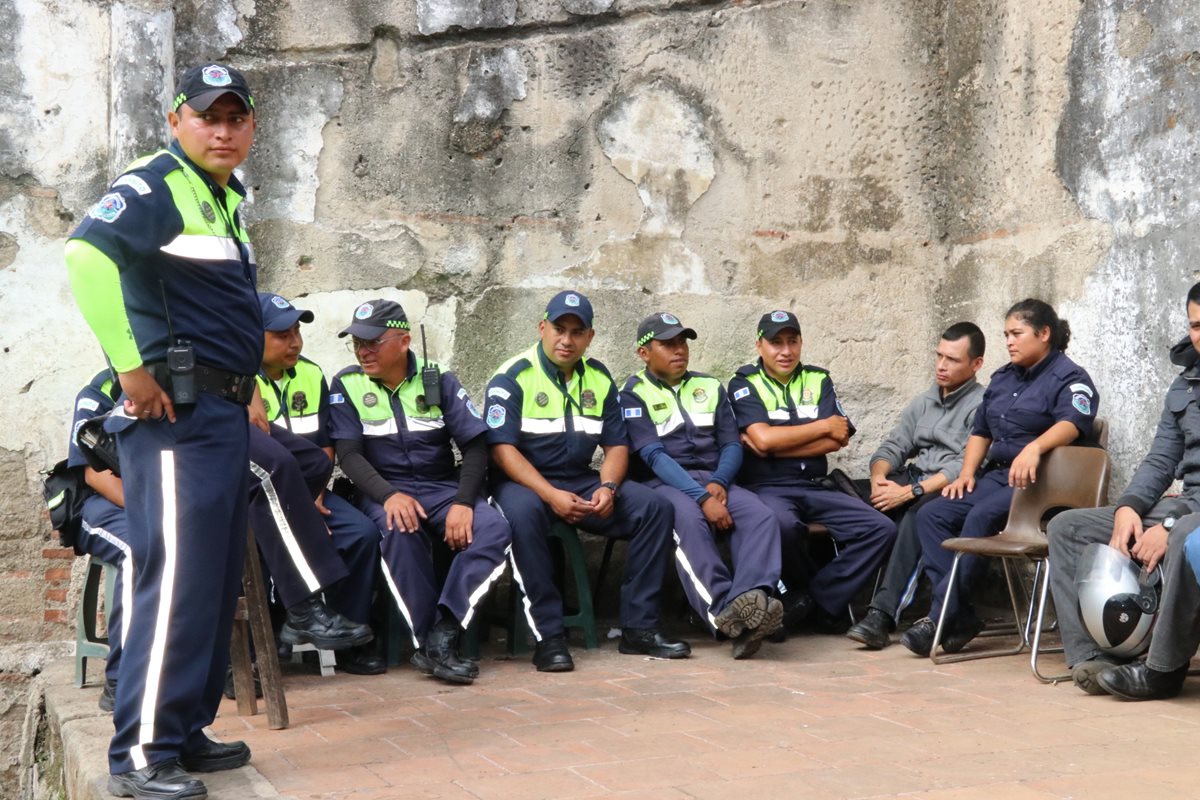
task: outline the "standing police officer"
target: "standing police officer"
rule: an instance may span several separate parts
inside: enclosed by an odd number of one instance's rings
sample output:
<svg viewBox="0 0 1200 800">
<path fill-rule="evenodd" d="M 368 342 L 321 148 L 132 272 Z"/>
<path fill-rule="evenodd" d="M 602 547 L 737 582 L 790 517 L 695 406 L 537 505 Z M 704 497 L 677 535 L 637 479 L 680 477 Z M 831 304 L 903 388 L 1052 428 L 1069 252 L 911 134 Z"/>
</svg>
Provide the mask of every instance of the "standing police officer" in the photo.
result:
<svg viewBox="0 0 1200 800">
<path fill-rule="evenodd" d="M 251 755 L 244 743 L 218 744 L 202 731 L 216 717 L 244 554 L 247 496 L 247 411 L 262 348 L 262 319 L 255 291 L 256 263 L 237 209 L 246 192 L 232 171 L 247 157 L 255 129 L 253 101 L 243 75 L 225 65 L 211 64 L 188 69 L 179 80 L 168 121 L 174 138 L 169 148 L 134 163 L 93 207 L 67 243 L 66 258 L 75 299 L 120 379 L 124 401 L 109 425 L 117 435 L 134 572 L 133 603 L 126 611 L 127 634 L 120 667 L 111 746 L 109 792 L 122 797 L 186 798 L 205 795 L 204 783 L 185 772 L 233 768 L 245 764 Z"/>
<path fill-rule="evenodd" d="M 672 511 L 669 504 L 645 486 L 624 480 L 628 463 L 628 442 L 614 382 L 603 364 L 583 357 L 594 336 L 592 305 L 579 292 L 563 291 L 551 298 L 539 327 L 541 342 L 503 364 L 488 384 L 486 421 L 493 458 L 505 475 L 492 495 L 512 527 L 514 576 L 525 595 L 526 616 L 537 643 L 532 661 L 539 671 L 571 671 L 574 666 L 563 631 L 561 597 L 555 584 L 547 537 L 554 518 L 604 536 L 630 539 L 621 596 L 621 653 L 680 659 L 690 654 L 688 643 L 670 639 L 657 630 L 659 597 L 669 554 Z M 604 462 L 598 475 L 590 466 L 597 445 L 604 449 Z"/>
<path fill-rule="evenodd" d="M 410 349 L 409 322 L 400 304 L 378 298 L 359 305 L 340 337 L 348 336 L 360 366 L 346 368 L 336 376 L 330 393 L 331 433 L 342 469 L 355 484 L 362 509 L 384 533 L 381 546 L 388 585 L 411 632 L 416 650 L 411 662 L 422 672 L 451 683 L 471 684 L 479 672 L 476 664 L 457 658 L 457 643 L 492 584 L 502 575 L 512 536 L 506 520 L 482 498 L 487 464 L 486 429 L 477 410 L 454 374 L 415 356 Z M 439 594 L 431 549 L 444 545 L 457 552 Z M 462 469 L 457 481 L 451 439 L 463 455 Z"/>
<path fill-rule="evenodd" d="M 758 362 L 740 367 L 728 386 L 743 441 L 750 445 L 739 480 L 777 514 L 781 523 L 784 582 L 789 590 L 784 603 L 797 611 L 816 602 L 818 628 L 832 632 L 844 632 L 849 625 L 846 612 L 847 604 L 882 562 L 897 535 L 895 523 L 860 500 L 817 482 L 827 474 L 827 455 L 846 446 L 855 430 L 839 403 L 827 370 L 800 362 L 802 343 L 799 320 L 791 312 L 779 310 L 762 315 L 757 332 Z M 796 568 L 807 560 L 801 548 L 805 522 L 825 524 L 838 547 L 838 555 L 808 579 L 806 598 L 803 575 Z"/>
<path fill-rule="evenodd" d="M 762 639 L 781 628 L 783 605 L 770 594 L 780 579 L 779 523 L 774 514 L 747 490 L 733 484 L 744 457 L 737 426 L 723 386 L 712 376 L 689 371 L 689 339 L 696 339 L 696 331 L 684 326 L 674 314 L 659 312 L 644 319 L 637 330 L 637 353 L 647 367 L 629 378 L 620 396 L 624 419 L 642 470 L 652 474 L 646 483 L 673 505 L 677 572 L 692 607 L 712 629 L 732 639 L 733 658 L 747 658 L 759 650 Z M 734 569 L 730 571 L 716 546 L 716 533 L 729 533 Z"/>
</svg>

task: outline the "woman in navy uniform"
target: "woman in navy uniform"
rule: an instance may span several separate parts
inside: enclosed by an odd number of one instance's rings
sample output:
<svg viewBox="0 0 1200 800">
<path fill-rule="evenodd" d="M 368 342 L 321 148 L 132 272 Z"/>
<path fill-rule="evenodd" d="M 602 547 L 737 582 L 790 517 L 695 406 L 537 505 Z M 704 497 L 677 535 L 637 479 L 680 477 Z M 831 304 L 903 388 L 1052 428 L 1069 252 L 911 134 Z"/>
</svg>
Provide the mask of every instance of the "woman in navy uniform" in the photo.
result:
<svg viewBox="0 0 1200 800">
<path fill-rule="evenodd" d="M 931 650 L 938 617 L 944 603 L 948 604 L 946 628 L 940 644 L 947 653 L 958 652 L 983 629 L 967 598 L 981 563 L 975 556 L 961 558 L 955 597 L 945 596 L 954 554 L 940 546 L 943 541 L 954 536 L 985 537 L 998 533 L 1005 524 L 1014 491 L 1033 485 L 1041 458 L 1050 450 L 1090 436 L 1100 399 L 1090 375 L 1064 354 L 1070 339 L 1070 329 L 1049 304 L 1031 297 L 1013 305 L 1006 314 L 1004 335 L 1011 362 L 994 373 L 976 415 L 959 477 L 942 491 L 942 497 L 926 505 L 918 514 L 917 522 L 926 574 L 933 584 L 933 603 L 929 616 L 917 621 L 900 639 L 916 655 L 927 656 Z"/>
</svg>

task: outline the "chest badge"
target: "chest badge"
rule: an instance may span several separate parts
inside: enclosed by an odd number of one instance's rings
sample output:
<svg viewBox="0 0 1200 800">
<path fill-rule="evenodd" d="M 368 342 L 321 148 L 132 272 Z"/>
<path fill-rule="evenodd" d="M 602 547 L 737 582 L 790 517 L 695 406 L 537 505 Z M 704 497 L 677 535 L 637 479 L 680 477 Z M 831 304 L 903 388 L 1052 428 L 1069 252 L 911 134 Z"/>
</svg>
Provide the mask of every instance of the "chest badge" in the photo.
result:
<svg viewBox="0 0 1200 800">
<path fill-rule="evenodd" d="M 808 389 L 804 389 L 801 393 L 801 403 L 807 405 L 813 404 L 813 396 L 812 391 Z"/>
<path fill-rule="evenodd" d="M 291 408 L 294 412 L 301 413 L 306 409 L 308 405 L 306 396 L 304 392 L 297 392 L 292 395 L 291 404 Z"/>
<path fill-rule="evenodd" d="M 597 405 L 594 391 L 590 390 L 584 390 L 581 395 L 581 404 L 583 408 L 593 408 Z"/>
<path fill-rule="evenodd" d="M 424 395 L 418 395 L 415 399 L 415 404 L 418 412 L 424 413 L 429 410 L 429 406 Z"/>
<path fill-rule="evenodd" d="M 663 410 L 667 408 L 667 403 L 657 403 L 652 406 L 653 410 L 658 411 Z"/>
<path fill-rule="evenodd" d="M 698 388 L 693 391 L 692 396 L 694 401 L 698 403 L 704 403 L 707 399 L 707 395 L 706 391 L 702 388 Z"/>
<path fill-rule="evenodd" d="M 214 209 L 208 201 L 202 201 L 201 206 L 201 211 L 206 221 L 212 223 L 216 221 L 216 214 Z"/>
<path fill-rule="evenodd" d="M 538 392 L 535 397 L 535 402 L 537 406 L 541 407 L 545 407 L 549 404 L 549 399 L 548 395 L 544 392 Z"/>
<path fill-rule="evenodd" d="M 378 398 L 376 394 L 372 392 L 368 392 L 363 397 L 363 404 L 367 407 L 375 407 L 378 403 Z"/>
</svg>

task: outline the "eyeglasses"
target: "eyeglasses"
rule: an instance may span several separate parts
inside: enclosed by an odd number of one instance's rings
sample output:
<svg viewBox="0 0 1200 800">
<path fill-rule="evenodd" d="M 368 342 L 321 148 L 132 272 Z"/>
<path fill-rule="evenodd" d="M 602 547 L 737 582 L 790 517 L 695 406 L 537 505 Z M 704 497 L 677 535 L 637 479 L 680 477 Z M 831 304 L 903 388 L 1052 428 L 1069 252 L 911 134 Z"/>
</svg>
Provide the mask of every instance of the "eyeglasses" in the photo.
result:
<svg viewBox="0 0 1200 800">
<path fill-rule="evenodd" d="M 385 343 L 402 337 L 398 336 L 393 336 L 389 337 L 383 337 L 373 340 L 364 340 L 354 337 L 346 343 L 346 348 L 351 354 L 355 354 L 361 350 L 366 352 L 373 353 L 378 352 Z"/>
</svg>

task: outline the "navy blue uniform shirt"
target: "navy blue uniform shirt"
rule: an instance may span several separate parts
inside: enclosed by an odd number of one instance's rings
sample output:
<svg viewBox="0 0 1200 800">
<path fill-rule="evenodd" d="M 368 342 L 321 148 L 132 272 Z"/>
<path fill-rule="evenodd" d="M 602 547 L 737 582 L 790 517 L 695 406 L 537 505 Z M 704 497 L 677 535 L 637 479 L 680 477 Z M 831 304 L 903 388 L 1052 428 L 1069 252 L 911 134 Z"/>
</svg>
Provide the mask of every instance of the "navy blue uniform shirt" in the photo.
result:
<svg viewBox="0 0 1200 800">
<path fill-rule="evenodd" d="M 545 356 L 540 342 L 535 346 L 536 364 L 523 357 L 514 361 L 506 371 L 494 375 L 488 385 L 486 400 L 488 411 L 488 445 L 507 444 L 514 445 L 543 477 L 565 479 L 591 472 L 591 463 L 597 446 L 628 446 L 627 434 L 618 399 L 618 390 L 607 368 L 598 361 L 584 358 L 575 366 L 572 387 L 566 386 L 561 371 Z M 557 389 L 553 397 L 547 392 L 547 402 L 553 404 L 567 424 L 565 432 L 539 433 L 523 420 L 524 392 L 516 378 L 525 369 L 542 370 Z M 610 386 L 601 411 L 602 428 L 598 435 L 579 429 L 575 423 L 582 406 L 583 376 L 588 371 L 599 373 Z"/>
<path fill-rule="evenodd" d="M 1024 447 L 1060 421 L 1069 421 L 1078 429 L 1081 440 L 1090 438 L 1100 399 L 1099 393 L 1088 373 L 1060 351 L 1053 350 L 1030 370 L 1010 363 L 993 373 L 975 418 L 972 434 L 992 439 L 987 458 L 1001 466 L 1008 466 Z"/>
<path fill-rule="evenodd" d="M 169 344 L 164 312 L 164 295 L 175 337 L 193 342 L 197 362 L 247 376 L 258 372 L 263 346 L 263 322 L 255 288 L 256 267 L 250 245 L 239 242 L 229 227 L 226 191 L 186 157 L 176 140 L 168 149 L 187 164 L 186 168 L 165 152 L 116 179 L 105 198 L 117 211 L 106 219 L 88 215 L 68 238 L 85 240 L 117 264 L 129 322 L 143 362 L 164 361 Z M 177 239 L 184 230 L 183 220 L 164 178 L 172 170 L 191 169 L 208 185 L 217 208 L 211 210 L 213 235 L 234 240 L 240 257 L 199 260 L 178 255 L 167 250 L 183 252 L 188 244 Z M 229 178 L 228 189 L 244 197 L 246 192 L 235 176 Z M 178 201 L 201 205 L 209 201 L 199 192 Z M 241 227 L 237 209 L 231 214 L 235 226 Z"/>
<path fill-rule="evenodd" d="M 89 419 L 108 413 L 115 406 L 115 399 L 108 393 L 104 391 L 104 384 L 111 381 L 111 373 L 107 370 L 102 370 L 77 394 L 76 398 L 68 452 L 68 467 L 86 467 L 89 463 L 77 445 L 76 436 L 81 425 Z"/>
<path fill-rule="evenodd" d="M 847 417 L 850 435 L 856 430 L 841 406 L 827 371 L 819 367 L 798 365 L 786 386 L 767 375 L 760 358 L 757 363 L 741 366 L 730 381 L 728 391 L 739 429 L 743 431 L 755 423 L 766 423 L 773 426 L 804 425 L 836 415 Z M 823 456 L 803 458 L 759 456 L 747 447 L 738 482 L 747 485 L 788 485 L 799 479 L 813 479 L 825 476 L 828 470 L 827 458 Z M 774 411 L 768 411 L 754 384 L 762 387 L 779 405 Z M 814 390 L 819 386 L 819 398 Z"/>
<path fill-rule="evenodd" d="M 642 399 L 631 390 L 635 377 L 630 377 L 620 395 L 622 409 L 640 408 L 642 413 L 638 415 L 624 414 L 629 440 L 634 450 L 639 451 L 648 446 L 660 442 L 668 455 L 684 469 L 712 471 L 717 468 L 721 447 L 727 444 L 740 444 L 740 439 L 737 424 L 724 387 L 718 386 L 718 400 L 714 414 L 713 426 L 698 427 L 689 414 L 680 407 L 684 424 L 661 436 Z M 688 386 L 689 379 L 698 374 L 688 371 L 673 390 L 676 394 L 693 391 Z M 665 387 L 656 377 L 646 370 L 645 379 Z"/>
<path fill-rule="evenodd" d="M 364 456 L 383 478 L 392 482 L 418 480 L 443 481 L 456 479 L 454 454 L 450 444 L 452 438 L 461 448 L 487 431 L 478 411 L 453 372 L 442 372 L 440 385 L 442 398 L 441 408 L 443 425 L 431 427 L 423 421 L 409 425 L 398 393 L 411 381 L 421 382 L 414 356 L 410 351 L 407 380 L 392 393 L 380 380 L 370 379 L 378 388 L 377 397 L 387 398 L 396 423 L 394 432 L 382 436 L 364 435 L 364 425 L 343 384 L 344 376 L 363 373 L 359 366 L 349 367 L 338 373 L 331 387 L 328 402 L 330 417 L 329 435 L 334 440 L 361 440 Z"/>
</svg>

